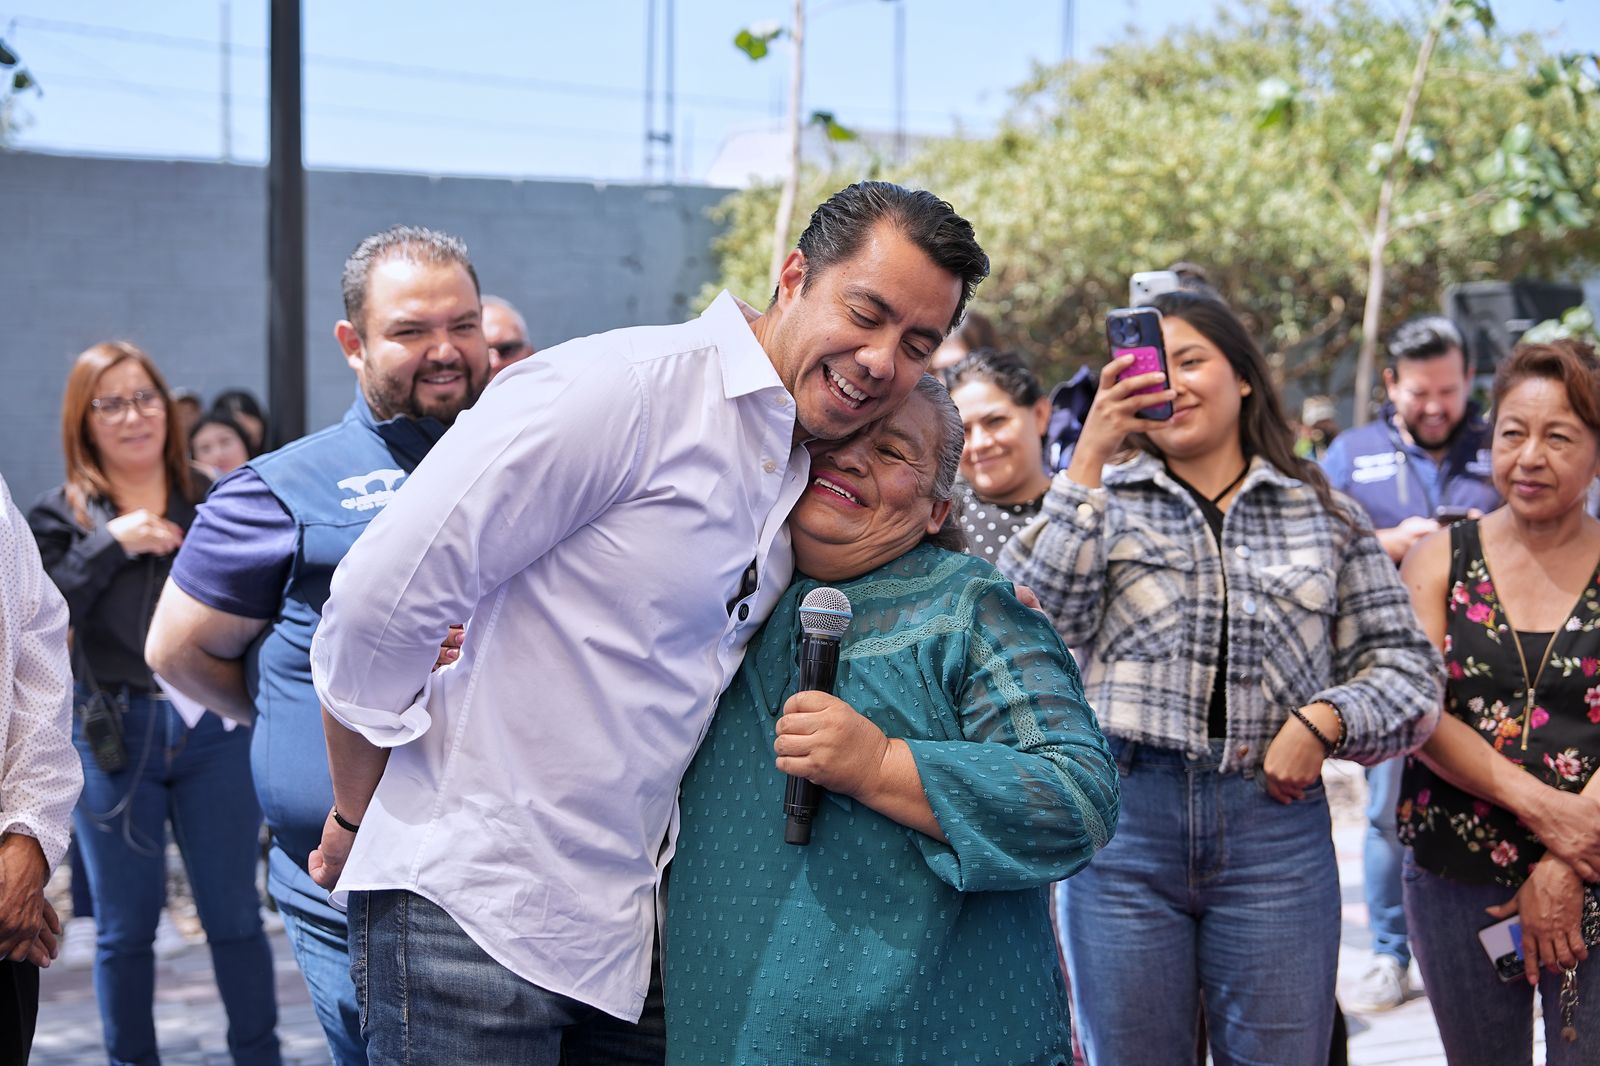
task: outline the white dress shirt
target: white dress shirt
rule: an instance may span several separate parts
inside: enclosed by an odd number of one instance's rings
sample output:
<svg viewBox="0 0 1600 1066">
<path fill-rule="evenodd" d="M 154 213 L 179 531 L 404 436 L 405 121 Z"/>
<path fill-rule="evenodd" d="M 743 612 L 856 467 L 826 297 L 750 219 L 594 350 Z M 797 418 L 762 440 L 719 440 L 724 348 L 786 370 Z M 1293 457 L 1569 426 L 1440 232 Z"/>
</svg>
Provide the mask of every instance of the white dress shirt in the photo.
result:
<svg viewBox="0 0 1600 1066">
<path fill-rule="evenodd" d="M 491 956 L 522 978 L 627 1020 L 640 1017 L 648 984 L 657 888 L 675 837 L 677 786 L 750 639 L 791 580 L 792 560 L 785 520 L 807 481 L 808 457 L 794 441 L 794 404 L 733 298 L 724 292 L 700 318 L 680 325 L 623 329 L 565 343 L 507 368 L 434 448 L 339 565 L 311 652 L 315 688 L 330 713 L 375 744 L 393 749 L 335 895 L 352 890 L 408 889 L 439 904 Z M 460 660 L 429 676 L 446 627 L 470 618 Z M 754 560 L 759 587 L 741 599 L 741 578 Z M 781 796 L 773 795 L 769 815 L 781 817 Z"/>
<path fill-rule="evenodd" d="M 72 743 L 72 679 L 67 641 L 68 609 L 64 599 L 43 568 L 34 537 L 1 478 L 0 489 L 5 513 L 0 525 L 0 672 L 0 809 L 0 838 L 16 832 L 36 838 L 52 871 L 68 847 L 71 812 L 81 791 L 83 776 L 80 758 Z"/>
</svg>

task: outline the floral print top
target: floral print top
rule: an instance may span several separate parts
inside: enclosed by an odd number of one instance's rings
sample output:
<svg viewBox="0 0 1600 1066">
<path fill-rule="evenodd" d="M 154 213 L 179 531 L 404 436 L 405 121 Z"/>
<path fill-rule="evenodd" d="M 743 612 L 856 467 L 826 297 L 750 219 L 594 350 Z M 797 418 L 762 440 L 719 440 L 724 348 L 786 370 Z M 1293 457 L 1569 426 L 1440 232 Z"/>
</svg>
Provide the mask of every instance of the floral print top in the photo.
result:
<svg viewBox="0 0 1600 1066">
<path fill-rule="evenodd" d="M 1507 623 L 1483 554 L 1477 521 L 1461 521 L 1451 527 L 1452 562 L 1444 656 L 1448 672 L 1444 710 L 1477 730 L 1500 754 L 1550 786 L 1573 793 L 1582 789 L 1600 761 L 1600 566 L 1551 643 L 1523 633 L 1528 675 L 1538 679 L 1530 700 L 1514 631 Z M 1439 876 L 1472 883 L 1521 884 L 1544 851 L 1543 843 L 1510 812 L 1458 789 L 1436 776 L 1419 758 L 1408 756 L 1397 814 L 1401 844 L 1412 846 L 1417 864 Z M 1540 674 L 1540 663 L 1549 647 L 1549 658 Z"/>
</svg>

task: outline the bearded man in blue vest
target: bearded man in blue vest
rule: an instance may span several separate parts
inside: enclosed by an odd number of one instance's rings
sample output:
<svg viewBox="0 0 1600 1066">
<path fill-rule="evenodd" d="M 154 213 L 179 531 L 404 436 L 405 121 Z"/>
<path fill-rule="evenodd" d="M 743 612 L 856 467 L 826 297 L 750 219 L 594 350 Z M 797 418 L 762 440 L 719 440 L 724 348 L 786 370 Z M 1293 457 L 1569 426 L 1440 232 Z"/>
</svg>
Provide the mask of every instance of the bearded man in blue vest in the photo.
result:
<svg viewBox="0 0 1600 1066">
<path fill-rule="evenodd" d="M 334 570 L 354 542 L 460 412 L 474 403 L 489 378 L 478 281 L 463 242 L 422 228 L 395 227 L 361 241 L 344 266 L 343 289 L 346 317 L 335 326 L 335 337 L 358 382 L 356 398 L 341 422 L 254 460 L 216 485 L 189 532 L 158 604 L 146 648 L 149 664 L 177 688 L 224 715 L 254 726 L 251 769 L 271 837 L 268 889 L 283 915 L 291 943 L 337 1066 L 367 1062 L 349 964 L 346 920 L 305 870 L 333 801 L 320 712 L 308 656 Z"/>
</svg>

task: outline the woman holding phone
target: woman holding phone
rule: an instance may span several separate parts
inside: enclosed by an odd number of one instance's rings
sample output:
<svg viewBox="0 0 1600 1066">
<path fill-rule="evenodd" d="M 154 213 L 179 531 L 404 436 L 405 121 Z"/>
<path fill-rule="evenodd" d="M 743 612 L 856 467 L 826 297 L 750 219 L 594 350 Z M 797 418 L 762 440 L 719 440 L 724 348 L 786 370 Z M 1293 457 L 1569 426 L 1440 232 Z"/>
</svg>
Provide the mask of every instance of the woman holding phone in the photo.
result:
<svg viewBox="0 0 1600 1066">
<path fill-rule="evenodd" d="M 1496 374 L 1490 439 L 1493 486 L 1507 501 L 1493 513 L 1434 532 L 1412 548 L 1401 569 L 1419 617 L 1448 664 L 1444 712 L 1434 737 L 1406 764 L 1398 815 L 1400 840 L 1410 848 L 1402 878 L 1407 922 L 1449 1062 L 1456 1064 L 1529 1064 L 1536 988 L 1543 1007 L 1550 1066 L 1600 1061 L 1600 983 L 1580 929 L 1589 883 L 1600 876 L 1600 657 L 1600 521 L 1585 512 L 1586 491 L 1600 473 L 1600 361 L 1589 345 L 1564 341 L 1520 347 Z M 1477 935 L 1487 924 L 1513 914 L 1520 916 L 1525 979 L 1502 981 Z"/>
<path fill-rule="evenodd" d="M 1067 887 L 1067 947 L 1079 1033 L 1090 1063 L 1192 1064 L 1202 997 L 1213 1059 L 1311 1066 L 1328 1061 L 1340 919 L 1338 879 L 1320 768 L 1328 754 L 1374 763 L 1426 740 L 1438 715 L 1440 660 L 1418 626 L 1398 577 L 1357 506 L 1331 491 L 1314 464 L 1301 460 L 1260 351 L 1225 303 L 1201 293 L 1174 292 L 1155 297 L 1171 381 L 1156 372 L 1121 378 L 1133 355 L 1109 362 L 1068 470 L 1054 478 L 1039 521 L 1010 541 L 999 564 L 1008 577 L 1033 587 L 1066 643 L 1085 661 L 1085 686 L 1122 772 L 1123 811 L 1118 835 Z M 1169 403 L 1172 418 L 1155 422 L 1139 412 Z"/>
</svg>

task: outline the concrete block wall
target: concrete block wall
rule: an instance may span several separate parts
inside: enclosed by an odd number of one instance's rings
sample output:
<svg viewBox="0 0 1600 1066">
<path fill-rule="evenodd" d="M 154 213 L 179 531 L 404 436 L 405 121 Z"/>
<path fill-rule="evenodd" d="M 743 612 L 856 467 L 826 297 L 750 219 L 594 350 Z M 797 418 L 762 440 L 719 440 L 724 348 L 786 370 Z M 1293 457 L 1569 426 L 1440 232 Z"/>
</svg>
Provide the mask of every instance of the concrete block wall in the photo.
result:
<svg viewBox="0 0 1600 1066">
<path fill-rule="evenodd" d="M 188 386 L 208 400 L 226 387 L 245 387 L 266 401 L 266 176 L 260 167 L 0 152 L 0 365 L 7 383 L 0 391 L 0 468 L 22 508 L 62 479 L 59 405 L 67 371 L 75 354 L 101 339 L 128 338 L 150 352 L 172 385 Z M 425 224 L 466 240 L 485 291 L 508 298 L 524 312 L 536 347 L 620 326 L 681 320 L 697 312 L 690 302 L 713 273 L 709 246 L 717 231 L 705 214 L 726 190 L 436 177 L 407 174 L 315 171 L 307 175 L 307 426 L 314 429 L 336 421 L 351 400 L 354 380 L 331 335 L 342 312 L 338 276 L 346 256 L 362 237 L 394 223 Z"/>
</svg>

